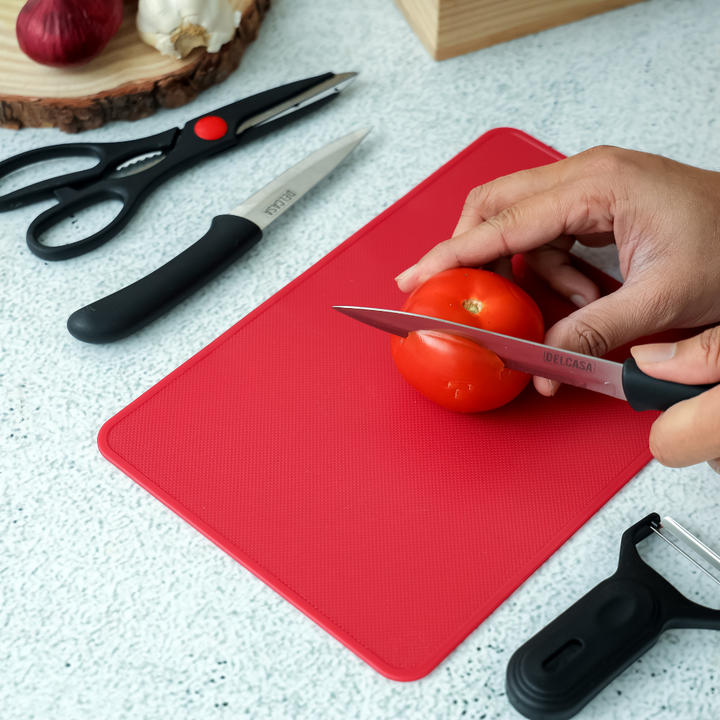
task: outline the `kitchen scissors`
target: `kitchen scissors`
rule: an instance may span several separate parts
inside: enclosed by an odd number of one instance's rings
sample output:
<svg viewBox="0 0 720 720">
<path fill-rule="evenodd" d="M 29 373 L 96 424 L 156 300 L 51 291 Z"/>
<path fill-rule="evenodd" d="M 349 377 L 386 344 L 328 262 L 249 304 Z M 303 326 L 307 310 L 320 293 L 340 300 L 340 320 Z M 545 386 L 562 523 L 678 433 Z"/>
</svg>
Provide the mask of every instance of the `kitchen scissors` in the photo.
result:
<svg viewBox="0 0 720 720">
<path fill-rule="evenodd" d="M 31 251 L 44 260 L 63 260 L 75 257 L 100 247 L 123 229 L 148 195 L 159 185 L 180 172 L 210 157 L 262 136 L 328 103 L 355 79 L 357 73 L 328 73 L 281 86 L 246 98 L 191 120 L 181 128 L 173 128 L 152 136 L 136 140 L 105 143 L 68 143 L 33 149 L 0 162 L 0 180 L 17 171 L 40 162 L 70 157 L 94 157 L 99 162 L 89 169 L 50 178 L 0 196 L 0 213 L 55 196 L 59 202 L 39 215 L 27 229 L 27 243 Z M 108 200 L 118 200 L 123 204 L 120 212 L 108 225 L 86 238 L 59 246 L 47 246 L 40 241 L 44 232 L 79 211 Z"/>
</svg>

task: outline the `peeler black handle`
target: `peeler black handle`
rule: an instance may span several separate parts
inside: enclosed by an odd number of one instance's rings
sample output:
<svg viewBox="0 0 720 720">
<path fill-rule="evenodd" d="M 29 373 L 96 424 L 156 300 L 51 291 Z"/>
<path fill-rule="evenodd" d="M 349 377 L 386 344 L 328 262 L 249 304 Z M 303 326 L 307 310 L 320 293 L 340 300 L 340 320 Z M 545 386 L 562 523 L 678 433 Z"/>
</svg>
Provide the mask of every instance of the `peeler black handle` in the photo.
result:
<svg viewBox="0 0 720 720">
<path fill-rule="evenodd" d="M 622 374 L 623 390 L 632 409 L 636 411 L 655 410 L 664 411 L 678 402 L 695 397 L 716 386 L 716 384 L 688 385 L 659 379 L 649 376 L 639 369 L 634 359 L 630 358 L 623 363 Z"/>
<path fill-rule="evenodd" d="M 576 714 L 587 702 L 655 644 L 663 630 L 662 615 L 655 594 L 643 584 L 628 578 L 613 578 L 602 582 L 517 650 L 510 662 L 507 673 L 507 691 L 513 705 L 528 718 L 535 720 L 565 720 Z"/>
<path fill-rule="evenodd" d="M 256 224 L 242 217 L 231 215 L 220 215 L 213 219 L 210 230 L 205 236 L 167 263 L 138 281 L 73 313 L 67 321 L 68 330 L 75 338 L 88 343 L 109 343 L 128 337 L 166 313 L 223 271 L 258 243 L 262 237 L 262 231 Z"/>
<path fill-rule="evenodd" d="M 654 645 L 663 631 L 671 627 L 688 628 L 720 629 L 720 611 L 698 605 L 685 597 L 663 577 L 641 559 L 635 545 L 651 534 L 659 525 L 660 517 L 654 512 L 623 533 L 617 572 L 599 584 L 518 649 L 512 656 L 507 668 L 506 687 L 509 702 L 529 720 L 567 720 L 572 717 L 615 678 Z"/>
</svg>

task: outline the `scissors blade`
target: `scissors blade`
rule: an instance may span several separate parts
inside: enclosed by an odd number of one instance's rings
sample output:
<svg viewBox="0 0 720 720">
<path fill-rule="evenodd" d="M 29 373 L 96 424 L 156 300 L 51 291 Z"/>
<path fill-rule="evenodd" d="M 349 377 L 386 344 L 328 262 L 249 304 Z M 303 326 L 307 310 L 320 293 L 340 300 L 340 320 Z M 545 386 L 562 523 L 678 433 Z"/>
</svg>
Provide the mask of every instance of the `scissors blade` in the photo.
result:
<svg viewBox="0 0 720 720">
<path fill-rule="evenodd" d="M 282 174 L 234 210 L 230 214 L 245 218 L 253 222 L 262 230 L 313 187 L 343 161 L 351 153 L 370 131 L 372 127 L 365 127 L 336 140 L 313 153 Z"/>
<path fill-rule="evenodd" d="M 236 136 L 251 128 L 263 125 L 295 112 L 332 95 L 339 93 L 353 82 L 357 76 L 357 72 L 352 72 L 334 75 L 316 86 L 292 96 L 280 103 L 246 120 L 237 127 Z M 156 151 L 151 153 L 146 153 L 130 159 L 117 166 L 107 177 L 117 179 L 135 175 L 151 168 L 163 161 L 168 155 L 168 151 Z"/>
<path fill-rule="evenodd" d="M 250 128 L 262 125 L 290 114 L 330 96 L 340 92 L 351 84 L 358 77 L 356 72 L 336 74 L 323 82 L 311 88 L 289 98 L 281 103 L 258 114 L 246 120 L 238 126 L 235 134 L 239 135 Z"/>
</svg>

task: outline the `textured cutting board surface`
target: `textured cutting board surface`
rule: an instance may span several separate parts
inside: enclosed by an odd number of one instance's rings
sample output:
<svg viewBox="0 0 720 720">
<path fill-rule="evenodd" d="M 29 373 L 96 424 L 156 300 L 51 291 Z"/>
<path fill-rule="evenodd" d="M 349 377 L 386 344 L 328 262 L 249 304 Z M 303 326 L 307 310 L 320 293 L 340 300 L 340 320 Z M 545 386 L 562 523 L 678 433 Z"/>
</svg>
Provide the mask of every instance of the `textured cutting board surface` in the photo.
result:
<svg viewBox="0 0 720 720">
<path fill-rule="evenodd" d="M 508 406 L 484 414 L 460 415 L 431 404 L 401 379 L 390 357 L 389 336 L 332 311 L 333 303 L 399 308 L 404 300 L 392 279 L 438 242 L 450 236 L 468 192 L 477 185 L 510 172 L 555 161 L 563 156 L 518 130 L 500 129 L 487 133 L 356 234 L 102 426 L 99 441 L 102 454 L 381 673 L 396 680 L 414 680 L 428 673 L 649 460 L 648 432 L 656 413 L 635 413 L 621 401 L 564 385 L 554 398 L 543 398 L 530 386 Z M 574 309 L 515 262 L 519 282 L 541 306 L 547 326 Z M 586 265 L 604 291 L 612 291 L 618 283 Z M 628 356 L 623 348 L 613 358 Z"/>
</svg>

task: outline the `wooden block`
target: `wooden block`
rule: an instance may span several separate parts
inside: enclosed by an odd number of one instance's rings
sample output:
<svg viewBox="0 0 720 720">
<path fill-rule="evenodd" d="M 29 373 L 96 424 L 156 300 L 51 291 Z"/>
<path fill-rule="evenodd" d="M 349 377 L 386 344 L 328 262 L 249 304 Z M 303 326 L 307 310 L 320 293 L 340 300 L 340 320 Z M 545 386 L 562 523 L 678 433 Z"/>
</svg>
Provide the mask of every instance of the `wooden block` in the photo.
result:
<svg viewBox="0 0 720 720">
<path fill-rule="evenodd" d="M 644 0 L 394 0 L 423 44 L 434 59 L 442 60 L 557 26 L 579 20 L 592 15 L 637 3 Z"/>
</svg>

